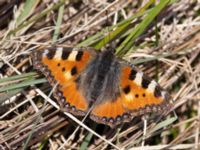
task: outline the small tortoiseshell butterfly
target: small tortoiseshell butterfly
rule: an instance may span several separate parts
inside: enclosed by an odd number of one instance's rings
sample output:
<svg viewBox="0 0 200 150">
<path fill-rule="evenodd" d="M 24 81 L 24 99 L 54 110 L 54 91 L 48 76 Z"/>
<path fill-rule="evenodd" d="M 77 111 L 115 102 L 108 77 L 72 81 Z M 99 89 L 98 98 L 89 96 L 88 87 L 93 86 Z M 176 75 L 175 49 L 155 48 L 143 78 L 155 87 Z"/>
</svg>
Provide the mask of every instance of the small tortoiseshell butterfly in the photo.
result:
<svg viewBox="0 0 200 150">
<path fill-rule="evenodd" d="M 84 116 L 92 106 L 90 114 L 90 118 L 97 122 L 106 124 L 112 127 L 121 123 L 130 121 L 133 117 L 153 112 L 167 112 L 171 107 L 173 102 L 168 93 L 163 90 L 154 80 L 152 80 L 139 70 L 135 66 L 124 60 L 117 58 L 111 50 L 106 50 L 99 53 L 91 48 L 80 48 L 58 47 L 52 47 L 48 48 L 42 48 L 32 53 L 33 63 L 34 67 L 42 72 L 46 77 L 52 86 L 58 84 L 54 94 L 55 97 L 61 105 L 61 109 L 76 115 Z"/>
</svg>

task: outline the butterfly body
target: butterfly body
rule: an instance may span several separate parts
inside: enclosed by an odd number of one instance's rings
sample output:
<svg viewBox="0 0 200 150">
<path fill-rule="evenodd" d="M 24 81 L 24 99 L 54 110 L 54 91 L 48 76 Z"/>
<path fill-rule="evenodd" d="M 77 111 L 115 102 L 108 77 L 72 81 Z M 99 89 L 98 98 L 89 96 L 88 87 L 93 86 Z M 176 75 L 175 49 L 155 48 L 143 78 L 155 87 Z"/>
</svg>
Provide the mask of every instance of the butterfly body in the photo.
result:
<svg viewBox="0 0 200 150">
<path fill-rule="evenodd" d="M 154 112 L 162 112 L 167 110 L 171 107 L 173 102 L 168 93 L 163 90 L 156 82 L 148 77 L 134 66 L 127 62 L 117 58 L 111 50 L 106 50 L 102 52 L 97 52 L 90 48 L 77 48 L 55 47 L 38 50 L 32 54 L 33 62 L 34 67 L 43 72 L 52 86 L 58 83 L 58 87 L 54 95 L 58 100 L 63 110 L 74 114 L 84 116 L 90 109 L 90 118 L 97 122 L 113 126 L 125 122 L 130 121 L 133 117 L 147 113 Z"/>
<path fill-rule="evenodd" d="M 119 96 L 120 92 L 119 86 L 120 70 L 120 65 L 119 63 L 112 52 L 108 51 L 105 51 L 101 53 L 97 53 L 97 54 L 89 63 L 78 77 L 77 83 L 78 87 L 78 88 L 86 99 L 88 103 L 97 104 L 102 103 L 106 101 L 110 101 L 114 100 Z"/>
</svg>

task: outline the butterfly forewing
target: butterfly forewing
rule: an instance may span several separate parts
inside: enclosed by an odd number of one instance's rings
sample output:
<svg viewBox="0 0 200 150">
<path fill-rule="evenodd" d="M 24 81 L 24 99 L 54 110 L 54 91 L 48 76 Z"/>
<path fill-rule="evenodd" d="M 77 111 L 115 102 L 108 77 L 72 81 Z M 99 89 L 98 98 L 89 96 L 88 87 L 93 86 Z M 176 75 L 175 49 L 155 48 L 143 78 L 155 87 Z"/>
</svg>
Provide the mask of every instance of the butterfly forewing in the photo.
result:
<svg viewBox="0 0 200 150">
<path fill-rule="evenodd" d="M 51 84 L 53 86 L 58 83 L 58 87 L 55 93 L 55 97 L 57 98 L 63 109 L 65 109 L 73 113 L 82 115 L 87 109 L 88 107 L 87 101 L 85 99 L 80 93 L 78 90 L 77 86 L 76 81 L 80 73 L 85 67 L 91 58 L 92 56 L 96 54 L 90 49 L 79 48 L 59 47 L 46 47 L 48 48 L 43 48 L 34 52 L 32 55 L 33 60 L 33 64 L 35 68 L 40 70 L 46 76 L 48 80 Z"/>
<path fill-rule="evenodd" d="M 133 114 L 137 115 L 141 115 L 150 112 L 155 112 L 162 111 L 169 108 L 170 106 L 170 100 L 169 100 L 167 95 L 168 95 L 156 82 L 148 77 L 142 72 L 137 69 L 133 66 L 124 66 L 123 68 L 122 66 L 121 83 L 121 100 L 124 107 L 127 110 Z"/>
</svg>

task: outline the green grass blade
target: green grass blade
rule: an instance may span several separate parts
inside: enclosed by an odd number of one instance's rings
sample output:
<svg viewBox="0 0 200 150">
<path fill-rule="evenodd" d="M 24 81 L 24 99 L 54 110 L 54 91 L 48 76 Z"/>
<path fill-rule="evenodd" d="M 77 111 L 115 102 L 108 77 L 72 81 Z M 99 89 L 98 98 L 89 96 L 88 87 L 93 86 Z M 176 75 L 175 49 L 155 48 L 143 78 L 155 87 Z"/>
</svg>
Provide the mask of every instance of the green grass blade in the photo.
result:
<svg viewBox="0 0 200 150">
<path fill-rule="evenodd" d="M 45 9 L 45 10 L 40 13 L 37 14 L 30 19 L 26 22 L 20 25 L 18 25 L 20 26 L 12 30 L 8 33 L 8 36 L 12 35 L 13 34 L 14 34 L 30 24 L 36 21 L 37 21 L 48 14 L 53 10 L 55 10 L 59 8 L 59 7 L 65 3 L 65 0 L 60 0 L 59 2 L 54 5 L 50 8 Z"/>
<path fill-rule="evenodd" d="M 36 79 L 38 80 L 33 79 L 29 79 L 27 80 L 26 80 L 22 82 L 6 86 L 0 88 L 0 92 L 7 92 L 11 90 L 15 90 L 19 88 L 23 88 L 28 86 L 38 84 L 47 82 L 47 80 L 45 79 Z"/>
<path fill-rule="evenodd" d="M 87 150 L 88 148 L 88 146 L 93 136 L 92 132 L 91 134 L 90 132 L 86 137 L 81 145 L 80 150 Z"/>
<path fill-rule="evenodd" d="M 16 20 L 16 25 L 18 26 L 23 23 L 32 12 L 33 10 L 34 12 L 35 8 L 40 1 L 41 0 L 26 0 L 25 4 L 24 5 L 23 10 Z"/>
<path fill-rule="evenodd" d="M 157 124 L 150 132 L 151 133 L 153 133 L 159 130 L 159 129 L 163 129 L 162 128 L 167 126 L 171 124 L 177 120 L 177 116 L 173 117 L 172 117 L 165 120 Z"/>
<path fill-rule="evenodd" d="M 35 72 L 29 72 L 31 73 L 26 73 L 19 75 L 17 75 L 13 76 L 0 79 L 0 83 L 3 83 L 8 81 L 19 80 L 26 78 L 32 77 L 38 74 Z"/>
<path fill-rule="evenodd" d="M 61 6 L 60 6 L 58 14 L 58 16 L 55 29 L 53 36 L 52 42 L 55 43 L 57 40 L 60 32 L 60 28 L 62 23 L 62 20 L 64 12 L 64 5 L 63 5 Z"/>
<path fill-rule="evenodd" d="M 105 45 L 112 40 L 121 33 L 130 25 L 131 21 L 127 23 L 118 28 L 113 32 L 109 33 L 109 35 L 107 36 L 94 46 L 94 48 L 99 49 Z"/>
<path fill-rule="evenodd" d="M 94 48 L 96 44 L 97 45 L 101 45 L 97 43 L 104 43 L 103 45 L 107 44 L 104 42 L 106 41 L 105 38 L 109 38 L 110 37 L 111 39 L 112 34 L 117 36 L 118 35 L 120 34 L 118 33 L 109 33 L 109 35 L 105 36 L 105 34 L 108 30 L 104 28 L 105 29 L 103 29 L 99 32 L 92 36 L 88 38 L 82 42 L 78 44 L 77 43 L 77 47 L 81 47 L 94 45 Z M 117 24 L 110 27 L 109 26 L 109 30 L 113 30 L 115 27 L 116 29 L 112 32 L 125 31 L 126 27 L 125 29 L 124 26 L 129 25 L 131 21 L 145 14 L 143 13 L 145 12 L 140 12 L 133 15 L 133 16 L 129 18 L 118 23 Z M 119 29 L 117 28 L 123 28 L 125 30 Z M 96 46 L 96 47 L 100 47 L 101 46 Z"/>
<path fill-rule="evenodd" d="M 160 3 L 150 10 L 148 14 L 145 17 L 140 24 L 139 24 L 133 29 L 131 33 L 121 44 L 117 49 L 116 52 L 117 55 L 122 56 L 128 52 L 133 45 L 134 43 L 133 41 L 140 35 L 141 35 L 144 31 L 155 18 L 160 12 L 162 10 L 169 4 L 170 0 L 166 0 L 164 1 L 160 1 Z"/>
</svg>

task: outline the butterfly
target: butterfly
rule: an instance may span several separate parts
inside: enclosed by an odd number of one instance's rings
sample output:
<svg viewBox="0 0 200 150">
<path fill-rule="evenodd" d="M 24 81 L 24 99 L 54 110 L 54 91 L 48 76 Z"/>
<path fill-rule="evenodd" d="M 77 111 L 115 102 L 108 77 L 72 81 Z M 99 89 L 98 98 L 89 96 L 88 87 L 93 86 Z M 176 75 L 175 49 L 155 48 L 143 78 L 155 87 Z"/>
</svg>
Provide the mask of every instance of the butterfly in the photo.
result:
<svg viewBox="0 0 200 150">
<path fill-rule="evenodd" d="M 169 94 L 161 88 L 159 84 L 150 78 L 132 64 L 122 59 L 116 57 L 112 50 L 96 51 L 91 48 L 77 48 L 58 46 L 53 46 L 49 47 L 41 48 L 32 53 L 32 59 L 34 68 L 42 72 L 45 76 L 50 84 L 53 86 L 57 85 L 54 96 L 58 101 L 62 110 L 80 116 L 85 116 L 90 109 L 89 115 L 91 119 L 99 123 L 105 124 L 113 127 L 124 122 L 130 122 L 134 117 L 150 113 L 161 113 L 167 111 L 172 108 L 173 101 Z"/>
</svg>

